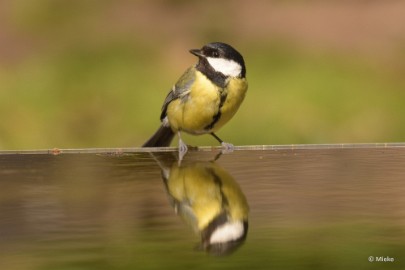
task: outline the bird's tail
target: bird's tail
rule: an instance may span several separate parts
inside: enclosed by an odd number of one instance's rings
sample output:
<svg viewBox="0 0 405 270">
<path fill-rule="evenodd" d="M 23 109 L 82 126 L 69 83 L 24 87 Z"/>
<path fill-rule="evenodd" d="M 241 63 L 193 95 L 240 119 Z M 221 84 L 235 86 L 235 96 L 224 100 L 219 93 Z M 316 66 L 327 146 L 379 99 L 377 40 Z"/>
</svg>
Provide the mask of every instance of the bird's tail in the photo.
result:
<svg viewBox="0 0 405 270">
<path fill-rule="evenodd" d="M 144 143 L 142 147 L 165 147 L 169 146 L 175 134 L 174 133 L 170 127 L 167 127 L 162 124 L 159 128 L 149 140 Z"/>
</svg>

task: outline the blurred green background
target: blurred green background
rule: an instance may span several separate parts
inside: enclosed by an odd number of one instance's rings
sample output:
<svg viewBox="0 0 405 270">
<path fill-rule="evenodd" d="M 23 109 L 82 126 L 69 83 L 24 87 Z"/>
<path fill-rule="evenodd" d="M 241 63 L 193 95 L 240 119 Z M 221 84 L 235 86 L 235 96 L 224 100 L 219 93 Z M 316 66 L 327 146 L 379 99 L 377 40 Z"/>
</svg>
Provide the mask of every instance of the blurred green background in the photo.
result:
<svg viewBox="0 0 405 270">
<path fill-rule="evenodd" d="M 402 141 L 405 134 L 405 27 L 405 3 L 401 1 L 249 1 L 157 1 L 5 0 L 0 2 L 0 149 L 67 148 L 90 147 L 132 147 L 141 145 L 158 127 L 161 105 L 168 91 L 185 69 L 197 60 L 187 51 L 212 41 L 223 41 L 231 44 L 244 54 L 250 88 L 246 100 L 234 119 L 217 134 L 225 140 L 238 145 L 318 143 L 393 142 Z M 189 137 L 187 143 L 199 145 L 217 145 L 210 136 Z"/>
</svg>

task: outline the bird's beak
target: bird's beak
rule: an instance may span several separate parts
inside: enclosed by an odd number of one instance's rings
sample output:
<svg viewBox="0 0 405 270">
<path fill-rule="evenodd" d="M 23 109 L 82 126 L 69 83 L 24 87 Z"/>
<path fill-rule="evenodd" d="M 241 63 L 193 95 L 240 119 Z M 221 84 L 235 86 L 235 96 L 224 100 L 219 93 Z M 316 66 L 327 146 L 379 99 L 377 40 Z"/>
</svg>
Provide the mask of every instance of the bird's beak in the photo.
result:
<svg viewBox="0 0 405 270">
<path fill-rule="evenodd" d="M 198 57 L 205 57 L 204 54 L 203 54 L 201 49 L 192 49 L 191 48 L 190 53 Z"/>
</svg>

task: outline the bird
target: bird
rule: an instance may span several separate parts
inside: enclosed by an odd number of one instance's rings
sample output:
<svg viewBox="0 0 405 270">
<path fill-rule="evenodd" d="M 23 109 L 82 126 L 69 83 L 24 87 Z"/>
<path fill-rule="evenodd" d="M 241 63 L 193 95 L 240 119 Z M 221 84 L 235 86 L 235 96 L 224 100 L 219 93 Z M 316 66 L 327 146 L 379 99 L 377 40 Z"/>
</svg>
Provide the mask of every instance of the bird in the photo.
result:
<svg viewBox="0 0 405 270">
<path fill-rule="evenodd" d="M 157 131 L 144 143 L 142 147 L 166 147 L 170 145 L 176 133 L 179 138 L 179 151 L 180 161 L 187 152 L 188 148 L 186 143 L 181 139 L 181 133 L 184 132 L 195 135 L 210 134 L 219 142 L 226 151 L 233 151 L 233 145 L 222 140 L 215 133 L 232 118 L 239 108 L 245 97 L 248 87 L 248 83 L 246 77 L 246 68 L 243 56 L 235 49 L 231 45 L 221 42 L 212 42 L 205 45 L 200 49 L 191 49 L 189 52 L 198 58 L 197 63 L 186 70 L 168 93 L 163 103 L 160 116 L 161 124 Z"/>
<path fill-rule="evenodd" d="M 232 253 L 237 249 L 245 242 L 248 231 L 248 224 L 249 206 L 246 198 L 241 188 L 231 175 L 215 161 L 205 161 L 198 159 L 189 159 L 185 161 L 179 166 L 171 152 L 158 152 L 153 155 L 161 169 L 161 173 L 165 188 L 168 194 L 169 202 L 175 211 L 195 233 L 199 235 L 201 241 L 197 248 L 205 251 L 213 255 L 227 255 Z"/>
</svg>

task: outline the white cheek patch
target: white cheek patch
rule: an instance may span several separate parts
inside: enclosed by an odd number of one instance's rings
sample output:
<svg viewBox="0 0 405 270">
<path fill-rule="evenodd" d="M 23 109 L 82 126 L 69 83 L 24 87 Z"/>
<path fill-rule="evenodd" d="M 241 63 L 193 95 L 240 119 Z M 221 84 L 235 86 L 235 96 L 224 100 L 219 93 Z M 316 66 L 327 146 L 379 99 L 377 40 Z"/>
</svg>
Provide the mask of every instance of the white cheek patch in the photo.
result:
<svg viewBox="0 0 405 270">
<path fill-rule="evenodd" d="M 236 62 L 235 61 L 221 58 L 217 58 L 207 57 L 208 62 L 214 70 L 223 74 L 226 76 L 236 77 L 240 76 L 242 69 L 241 65 Z"/>
<path fill-rule="evenodd" d="M 239 221 L 240 222 L 227 223 L 221 226 L 215 230 L 212 234 L 210 238 L 210 244 L 214 244 L 223 243 L 236 240 L 242 237 L 244 232 L 244 228 L 243 223 Z"/>
</svg>

